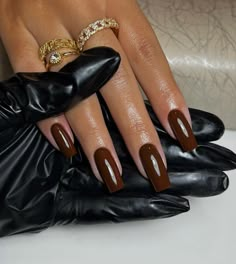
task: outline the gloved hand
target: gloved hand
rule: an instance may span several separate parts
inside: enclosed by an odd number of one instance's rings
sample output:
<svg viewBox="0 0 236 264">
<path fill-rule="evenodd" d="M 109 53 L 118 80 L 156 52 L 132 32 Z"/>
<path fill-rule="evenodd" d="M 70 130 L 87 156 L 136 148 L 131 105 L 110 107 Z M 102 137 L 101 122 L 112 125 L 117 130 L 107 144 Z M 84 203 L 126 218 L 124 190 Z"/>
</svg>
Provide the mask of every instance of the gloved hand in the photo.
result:
<svg viewBox="0 0 236 264">
<path fill-rule="evenodd" d="M 211 195 L 221 192 L 227 188 L 227 176 L 220 172 L 220 177 L 209 177 L 209 171 L 214 172 L 214 170 L 196 171 L 195 165 L 204 162 L 204 166 L 211 164 L 211 170 L 214 166 L 214 162 L 201 161 L 202 156 L 191 153 L 183 153 L 173 140 L 163 131 L 161 135 L 169 166 L 172 188 L 164 193 L 155 193 L 148 181 L 141 177 L 126 149 L 121 137 L 103 102 L 102 104 L 106 121 L 122 164 L 125 187 L 120 193 L 109 194 L 103 184 L 99 182 L 92 174 L 89 164 L 82 151 L 76 156 L 67 160 L 63 155 L 52 147 L 34 125 L 28 125 L 12 130 L 6 129 L 2 131 L 1 135 L 5 132 L 5 138 L 0 136 L 0 166 L 1 170 L 0 181 L 0 236 L 29 231 L 38 231 L 58 223 L 104 221 L 123 221 L 127 220 L 156 218 L 172 216 L 188 210 L 189 206 L 187 200 L 178 196 L 179 193 L 202 195 Z M 205 112 L 191 110 L 193 121 L 193 129 L 201 141 L 207 141 L 218 138 L 223 133 L 224 129 L 222 122 L 217 118 Z M 228 154 L 218 168 L 225 166 L 229 169 L 235 168 L 235 154 L 225 149 L 216 146 Z M 208 147 L 209 143 L 204 143 L 203 148 L 205 157 L 211 158 L 212 154 Z M 162 130 L 148 104 L 150 114 L 157 129 Z M 186 166 L 186 160 L 191 163 L 191 172 L 181 172 Z M 223 151 L 218 155 L 218 159 L 222 159 L 224 155 Z M 203 178 L 208 177 L 210 184 Z M 171 161 L 174 157 L 174 162 L 171 168 Z M 193 178 L 194 175 L 200 175 L 200 177 Z M 78 148 L 80 143 L 75 142 Z"/>
</svg>

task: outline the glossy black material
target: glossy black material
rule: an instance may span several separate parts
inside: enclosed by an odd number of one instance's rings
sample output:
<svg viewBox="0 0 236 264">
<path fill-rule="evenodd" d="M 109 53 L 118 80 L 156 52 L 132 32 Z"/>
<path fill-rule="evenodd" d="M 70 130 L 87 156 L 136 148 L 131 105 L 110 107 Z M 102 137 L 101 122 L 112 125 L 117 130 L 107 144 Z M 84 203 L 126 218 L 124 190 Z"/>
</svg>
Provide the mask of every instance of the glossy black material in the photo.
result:
<svg viewBox="0 0 236 264">
<path fill-rule="evenodd" d="M 160 218 L 172 216 L 189 210 L 188 200 L 172 194 L 157 194 L 153 192 L 148 181 L 143 181 L 145 189 L 133 194 L 132 182 L 127 182 L 128 191 L 124 191 L 116 194 L 109 194 L 105 186 L 95 178 L 83 153 L 70 159 L 66 159 L 63 154 L 53 148 L 41 133 L 35 125 L 27 125 L 17 130 L 16 135 L 12 134 L 10 139 L 6 145 L 2 144 L 0 148 L 0 165 L 1 169 L 0 184 L 0 236 L 8 235 L 22 232 L 37 231 L 41 230 L 57 223 L 82 222 L 120 221 L 140 219 Z M 134 167 L 131 171 L 136 178 L 141 178 Z M 125 171 L 125 178 L 129 178 L 130 170 Z M 78 142 L 74 143 L 78 148 Z"/>
<path fill-rule="evenodd" d="M 4 124 L 0 131 L 0 236 L 32 231 L 39 231 L 56 224 L 99 222 L 109 221 L 118 222 L 131 220 L 159 218 L 173 216 L 189 210 L 188 200 L 178 195 L 209 196 L 219 194 L 228 188 L 228 176 L 221 171 L 225 169 L 232 169 L 236 167 L 236 155 L 227 149 L 207 142 L 212 138 L 217 139 L 223 134 L 224 126 L 218 118 L 200 110 L 190 110 L 193 120 L 193 129 L 197 137 L 201 138 L 201 145 L 197 150 L 187 154 L 182 152 L 176 141 L 170 138 L 158 125 L 158 121 L 154 115 L 152 118 L 158 131 L 167 157 L 171 188 L 163 193 L 155 193 L 149 182 L 140 175 L 104 103 L 100 98 L 105 119 L 123 168 L 123 178 L 125 185 L 124 189 L 117 193 L 109 194 L 104 185 L 96 179 L 82 150 L 77 155 L 70 159 L 65 158 L 62 154 L 51 146 L 35 125 L 29 124 L 17 127 L 20 122 L 13 122 L 11 127 Z M 38 96 L 34 93 L 36 99 L 42 101 L 41 106 L 48 107 L 40 92 Z M 12 109 L 11 101 L 0 101 L 1 110 L 8 104 Z M 78 71 L 73 78 L 80 79 Z M 147 104 L 150 114 L 152 115 L 152 108 Z M 75 141 L 75 146 L 80 149 L 79 142 Z M 33 113 L 28 120 L 35 120 Z M 6 89 L 7 82 L 4 83 Z"/>
<path fill-rule="evenodd" d="M 201 115 L 199 115 L 199 110 L 195 109 L 191 109 L 190 113 L 192 121 L 192 126 L 194 133 L 195 137 L 196 137 L 198 142 L 214 141 L 218 139 L 223 135 L 225 128 L 223 122 L 215 115 L 211 113 L 207 112 L 201 110 Z M 147 100 L 146 103 L 146 107 L 153 122 L 158 132 L 162 132 L 166 134 L 166 132 L 156 117 L 154 112 L 149 102 Z"/>
<path fill-rule="evenodd" d="M 185 170 L 186 160 L 181 167 L 182 160 L 180 148 L 176 148 L 174 155 L 179 161 L 182 171 L 173 172 L 169 174 L 172 185 L 171 189 L 164 193 L 154 193 L 150 183 L 139 174 L 114 124 L 109 121 L 109 128 L 119 156 L 122 162 L 125 188 L 118 193 L 110 195 L 102 183 L 96 180 L 82 151 L 76 156 L 71 159 L 67 159 L 50 145 L 34 125 L 26 125 L 15 132 L 10 130 L 11 136 L 8 142 L 2 142 L 0 146 L 0 165 L 1 169 L 0 184 L 0 236 L 29 231 L 38 231 L 58 223 L 63 224 L 74 222 L 91 222 L 112 221 L 117 222 L 138 219 L 145 219 L 166 217 L 185 212 L 189 209 L 188 201 L 178 195 L 208 196 L 222 193 L 228 186 L 228 177 L 220 170 L 213 169 L 210 163 L 210 169 L 198 170 L 192 159 L 193 166 L 191 171 Z M 218 169 L 218 163 L 228 150 L 224 149 L 216 159 L 215 164 Z M 235 159 L 235 154 L 231 153 L 229 160 Z M 164 145 L 166 154 L 168 151 L 168 145 Z M 198 111 L 199 119 L 204 112 Z M 79 147 L 79 143 L 75 141 L 76 146 Z M 200 164 L 196 157 L 196 164 Z M 207 146 L 205 154 L 207 158 Z M 207 160 L 204 165 L 207 167 Z"/>
<path fill-rule="evenodd" d="M 34 122 L 65 111 L 69 107 L 96 92 L 110 79 L 119 67 L 120 59 L 119 54 L 112 49 L 107 47 L 97 47 L 84 52 L 74 61 L 65 66 L 60 73 L 53 72 L 39 73 L 18 73 L 8 80 L 0 83 L 0 131 L 10 127 L 17 126 L 22 124 Z"/>
</svg>

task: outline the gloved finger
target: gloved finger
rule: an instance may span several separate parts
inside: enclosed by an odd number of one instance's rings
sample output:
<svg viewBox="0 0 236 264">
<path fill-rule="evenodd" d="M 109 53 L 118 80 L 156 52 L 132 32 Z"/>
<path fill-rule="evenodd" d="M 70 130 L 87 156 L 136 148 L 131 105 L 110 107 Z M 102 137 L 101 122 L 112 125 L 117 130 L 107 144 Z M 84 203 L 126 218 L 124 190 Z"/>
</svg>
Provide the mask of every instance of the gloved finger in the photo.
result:
<svg viewBox="0 0 236 264">
<path fill-rule="evenodd" d="M 114 194 L 110 195 L 106 194 L 95 195 L 91 195 L 91 193 L 83 194 L 81 195 L 78 191 L 69 190 L 66 188 L 61 188 L 58 194 L 56 202 L 56 212 L 53 224 L 85 223 L 111 222 L 120 222 L 132 220 L 151 219 L 164 218 L 173 216 L 189 211 L 189 204 L 187 199 L 173 195 L 153 193 L 135 195 L 127 194 L 129 195 Z"/>
<path fill-rule="evenodd" d="M 206 197 L 221 194 L 228 188 L 229 182 L 228 176 L 222 171 L 214 169 L 206 169 L 187 171 L 182 166 L 182 171 L 174 171 L 168 173 L 171 185 L 169 189 L 164 192 L 167 193 L 177 195 L 184 195 L 202 197 Z M 104 194 L 105 190 L 103 185 L 91 176 L 92 173 L 86 161 L 81 162 L 79 157 L 74 157 L 69 169 L 63 175 L 60 180 L 62 185 L 66 188 L 86 195 L 90 193 L 98 195 Z M 124 189 L 119 192 L 124 195 L 133 194 L 137 195 L 152 194 L 153 190 L 149 181 L 142 177 L 130 159 L 122 161 L 123 171 L 123 179 L 125 184 Z"/>
<path fill-rule="evenodd" d="M 169 189 L 165 191 L 165 193 L 177 195 L 182 196 L 208 197 L 220 194 L 224 192 L 228 188 L 229 184 L 229 179 L 227 175 L 223 172 L 219 170 L 209 169 L 203 169 L 201 170 L 191 171 L 169 172 L 168 174 L 170 179 L 171 185 Z M 124 193 L 150 193 L 151 189 L 148 183 L 144 180 L 139 177 L 138 173 L 134 170 L 133 166 L 126 165 L 128 166 L 124 166 L 124 179 L 125 183 Z"/>
<path fill-rule="evenodd" d="M 227 175 L 223 172 L 219 170 L 215 169 L 202 169 L 202 170 L 183 172 L 169 172 L 171 184 L 171 188 L 166 192 L 171 193 L 177 195 L 186 196 L 207 197 L 217 195 L 223 193 L 228 188 L 229 184 L 229 179 Z"/>
<path fill-rule="evenodd" d="M 189 110 L 192 122 L 192 126 L 193 132 L 196 137 L 198 142 L 202 142 L 213 141 L 218 140 L 224 133 L 225 128 L 223 123 L 221 119 L 215 115 L 211 113 L 197 109 L 190 108 Z M 160 131 L 166 133 L 166 132 L 160 123 L 154 112 L 150 103 L 146 99 L 145 104 L 152 121 L 155 126 L 157 131 Z"/>
<path fill-rule="evenodd" d="M 160 138 L 161 138 L 162 145 L 166 156 L 168 165 L 169 171 L 182 171 L 184 166 L 185 171 L 189 170 L 210 169 L 216 169 L 224 171 L 231 170 L 236 168 L 236 154 L 230 150 L 224 147 L 211 143 L 204 143 L 200 144 L 196 149 L 188 153 L 183 153 L 178 145 L 174 145 L 173 141 L 166 135 L 163 134 Z"/>
<path fill-rule="evenodd" d="M 63 72 L 59 73 L 19 73 L 8 80 L 0 83 L 0 131 L 12 126 L 19 126 L 26 123 L 32 123 L 64 111 L 74 104 L 89 96 L 101 88 L 112 76 L 118 68 L 120 61 L 119 54 L 110 48 L 101 47 L 103 48 L 95 48 L 82 53 L 81 56 L 69 65 L 67 65 L 63 71 L 67 71 L 67 67 L 75 70 L 72 74 Z"/>
</svg>

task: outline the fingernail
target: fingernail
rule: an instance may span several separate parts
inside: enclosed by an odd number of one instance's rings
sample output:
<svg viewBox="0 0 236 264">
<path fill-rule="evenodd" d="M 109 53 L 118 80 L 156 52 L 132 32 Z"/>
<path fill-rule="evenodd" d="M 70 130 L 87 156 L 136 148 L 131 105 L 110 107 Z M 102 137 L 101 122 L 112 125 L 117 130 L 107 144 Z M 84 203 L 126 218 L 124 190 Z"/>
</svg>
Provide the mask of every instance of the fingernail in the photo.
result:
<svg viewBox="0 0 236 264">
<path fill-rule="evenodd" d="M 227 175 L 223 178 L 222 185 L 224 190 L 227 190 L 229 185 L 229 179 Z"/>
<path fill-rule="evenodd" d="M 152 184 L 155 190 L 158 192 L 162 191 L 170 187 L 170 183 L 166 168 L 159 153 L 154 145 L 150 144 L 144 144 L 140 149 L 139 153 L 144 169 Z"/>
<path fill-rule="evenodd" d="M 190 151 L 196 148 L 197 147 L 197 143 L 196 139 L 188 122 L 183 113 L 176 109 L 170 112 L 168 116 L 169 123 L 171 127 L 174 134 L 179 142 L 181 146 L 184 151 Z"/>
<path fill-rule="evenodd" d="M 70 137 L 65 130 L 62 125 L 61 125 L 57 123 L 51 127 L 51 132 L 54 138 L 54 139 L 60 150 L 67 158 L 74 156 L 77 152 L 75 147 Z"/>
<path fill-rule="evenodd" d="M 96 164 L 96 165 L 101 176 L 108 189 L 111 193 L 119 190 L 123 188 L 124 186 L 120 173 L 115 161 L 112 156 L 109 150 L 105 148 L 100 148 L 95 151 L 94 156 Z"/>
</svg>

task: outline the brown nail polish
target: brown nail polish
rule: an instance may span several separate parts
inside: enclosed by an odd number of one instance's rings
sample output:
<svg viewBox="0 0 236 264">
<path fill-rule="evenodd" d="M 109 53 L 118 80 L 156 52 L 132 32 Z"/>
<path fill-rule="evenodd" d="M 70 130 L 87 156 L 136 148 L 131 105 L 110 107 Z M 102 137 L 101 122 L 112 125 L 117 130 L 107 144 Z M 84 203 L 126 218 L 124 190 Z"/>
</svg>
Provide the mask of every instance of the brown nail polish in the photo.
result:
<svg viewBox="0 0 236 264">
<path fill-rule="evenodd" d="M 71 139 L 63 127 L 58 122 L 51 127 L 51 132 L 54 138 L 54 139 L 62 153 L 68 158 L 74 156 L 77 152 L 75 147 Z"/>
<path fill-rule="evenodd" d="M 180 111 L 176 109 L 170 112 L 168 116 L 169 123 L 171 127 L 174 134 L 179 142 L 181 146 L 184 151 L 190 151 L 196 148 L 197 146 L 197 142 L 195 137 L 190 126 L 183 113 Z"/>
<path fill-rule="evenodd" d="M 100 148 L 95 151 L 94 156 L 97 167 L 100 174 L 104 182 L 108 188 L 110 192 L 114 192 L 119 190 L 123 188 L 124 186 L 119 170 L 109 150 L 105 148 Z"/>
<path fill-rule="evenodd" d="M 140 149 L 139 153 L 144 169 L 146 173 L 153 185 L 155 190 L 158 192 L 162 191 L 170 187 L 170 183 L 166 168 L 159 153 L 154 145 L 150 144 L 144 144 Z"/>
</svg>

